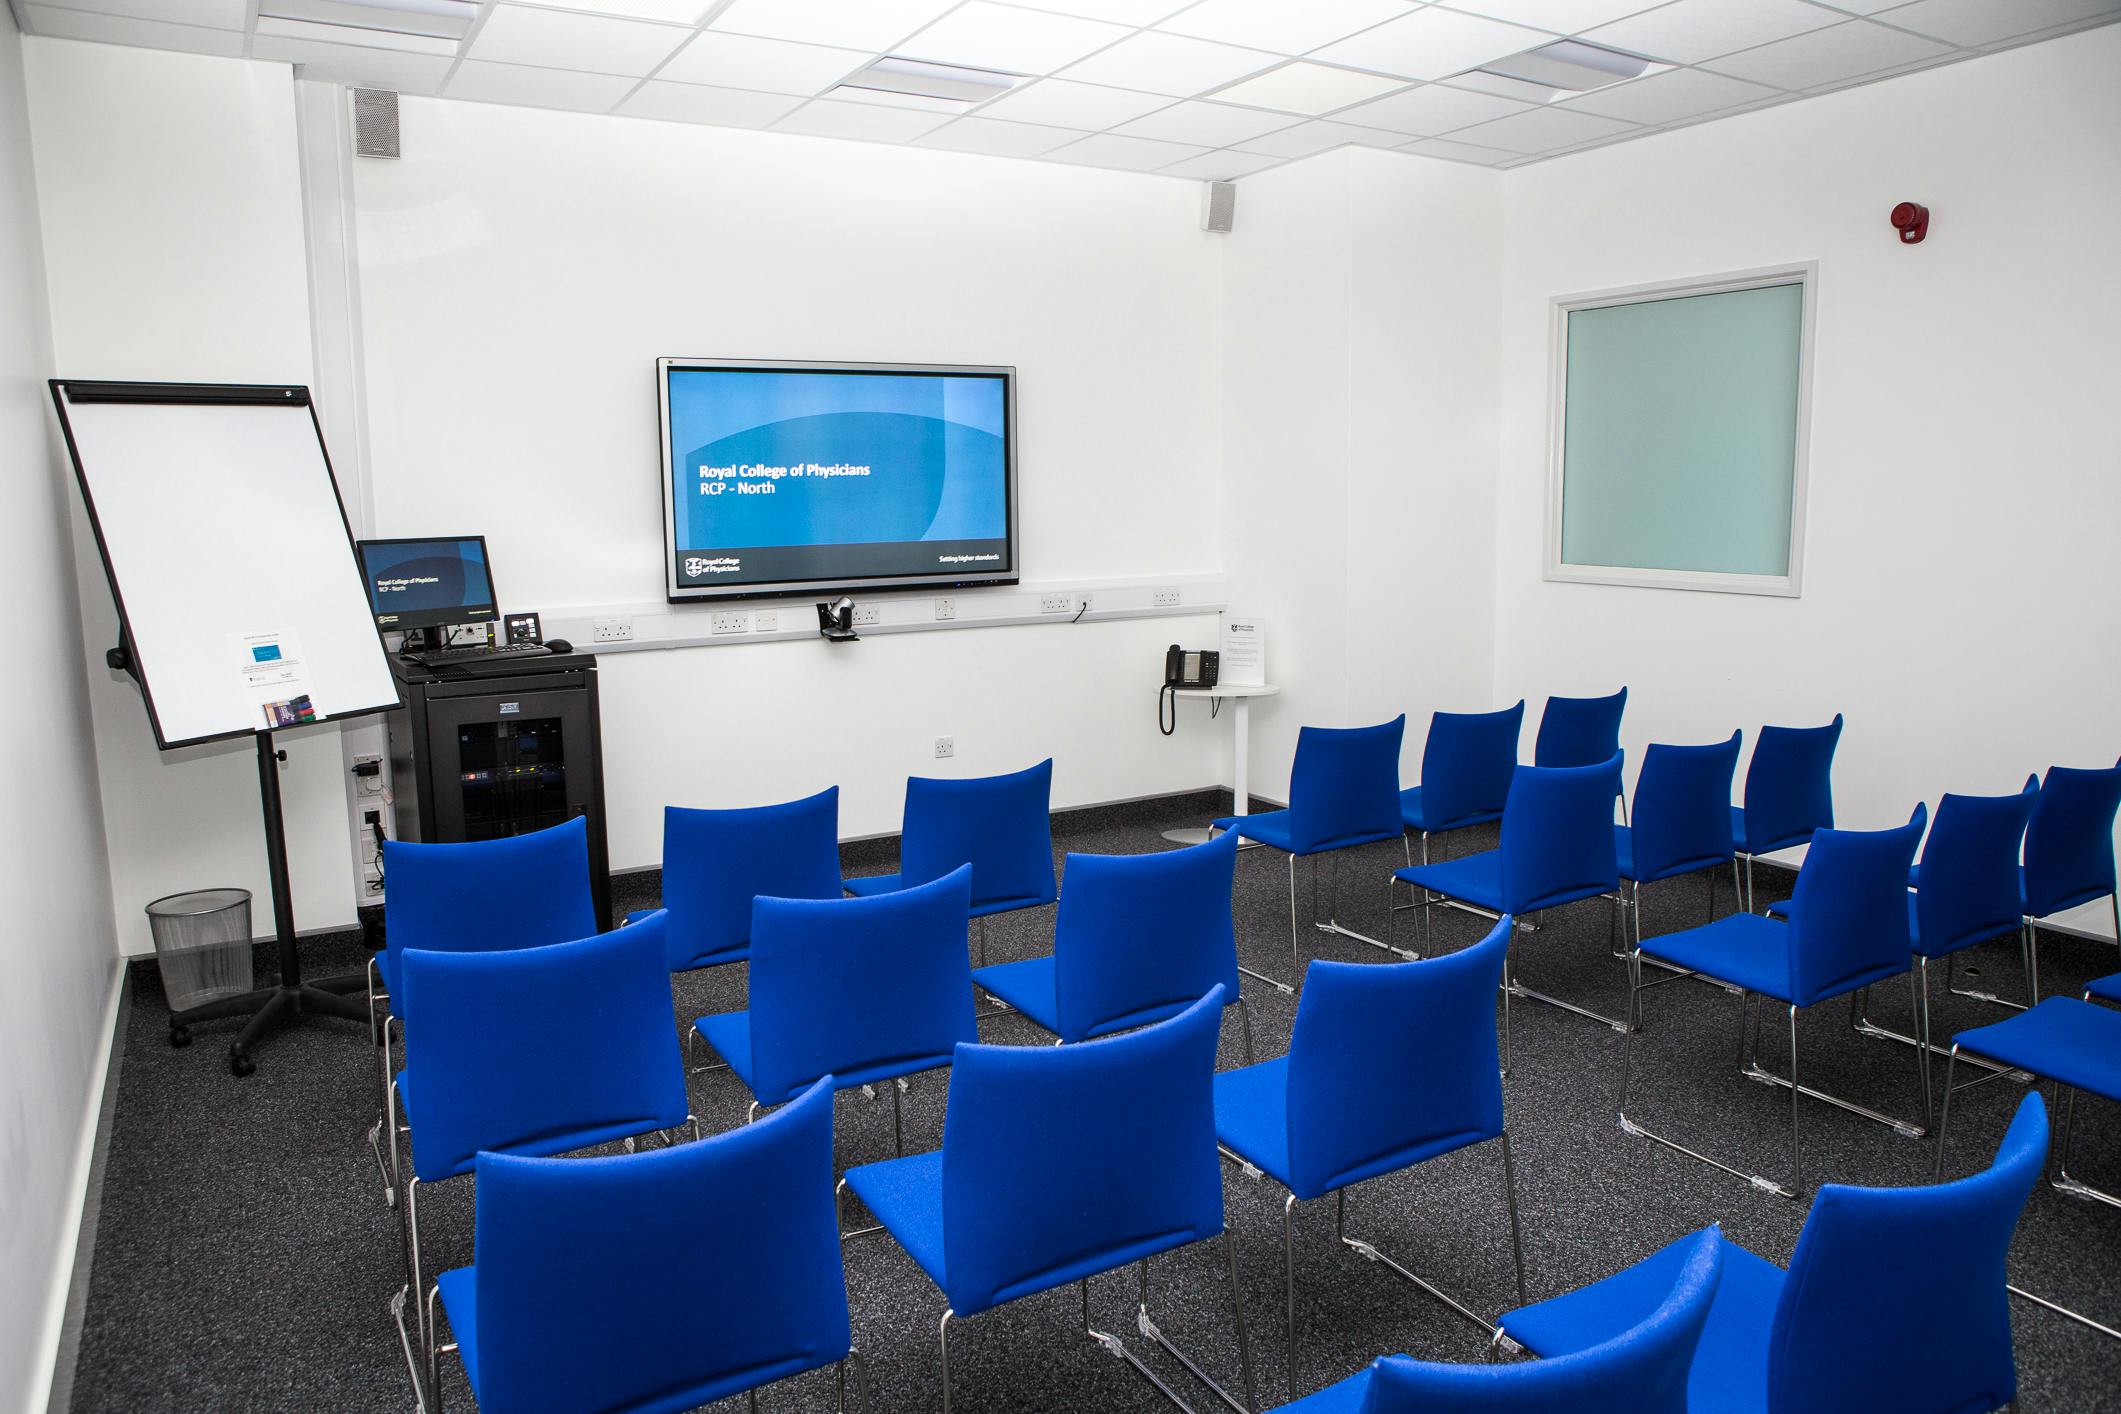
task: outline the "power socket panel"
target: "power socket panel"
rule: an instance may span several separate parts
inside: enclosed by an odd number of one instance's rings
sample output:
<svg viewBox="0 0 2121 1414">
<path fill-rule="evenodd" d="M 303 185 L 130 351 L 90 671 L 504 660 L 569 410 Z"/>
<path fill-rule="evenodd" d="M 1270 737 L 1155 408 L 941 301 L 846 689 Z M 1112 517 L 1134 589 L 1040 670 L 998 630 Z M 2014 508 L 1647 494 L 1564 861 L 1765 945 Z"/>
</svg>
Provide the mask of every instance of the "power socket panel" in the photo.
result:
<svg viewBox="0 0 2121 1414">
<path fill-rule="evenodd" d="M 598 617 L 592 621 L 592 637 L 594 642 L 606 643 L 631 641 L 634 637 L 634 626 L 631 616 Z"/>
<path fill-rule="evenodd" d="M 854 626 L 872 626 L 880 623 L 880 608 L 875 605 L 865 605 L 857 604 L 853 613 L 852 622 Z"/>
<path fill-rule="evenodd" d="M 1178 607 L 1181 602 L 1181 591 L 1174 587 L 1156 588 L 1152 594 L 1152 606 L 1157 607 Z"/>
<path fill-rule="evenodd" d="M 711 617 L 710 628 L 713 635 L 742 634 L 751 632 L 751 615 L 745 611 L 715 611 Z"/>
<path fill-rule="evenodd" d="M 954 757 L 954 736 L 940 736 L 935 738 L 934 751 L 936 759 L 948 759 Z"/>
<path fill-rule="evenodd" d="M 1067 592 L 1041 594 L 1040 603 L 1040 614 L 1062 614 L 1073 613 L 1076 608 L 1075 595 Z"/>
<path fill-rule="evenodd" d="M 934 618 L 938 621 L 954 620 L 958 611 L 953 597 L 936 597 L 933 602 Z"/>
<path fill-rule="evenodd" d="M 753 625 L 755 632 L 766 633 L 778 631 L 778 610 L 762 609 L 754 612 Z"/>
</svg>

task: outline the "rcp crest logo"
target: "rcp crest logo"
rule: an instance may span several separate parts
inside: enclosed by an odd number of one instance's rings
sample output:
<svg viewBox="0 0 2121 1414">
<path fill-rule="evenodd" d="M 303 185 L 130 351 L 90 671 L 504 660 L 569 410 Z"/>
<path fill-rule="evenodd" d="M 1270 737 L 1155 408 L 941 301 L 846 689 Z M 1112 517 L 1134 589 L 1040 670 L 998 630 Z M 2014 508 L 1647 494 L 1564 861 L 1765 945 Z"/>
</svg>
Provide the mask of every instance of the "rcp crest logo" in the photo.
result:
<svg viewBox="0 0 2121 1414">
<path fill-rule="evenodd" d="M 702 557 L 688 557 L 684 562 L 684 571 L 687 577 L 692 578 L 700 577 L 706 574 L 709 568 L 709 561 Z"/>
</svg>

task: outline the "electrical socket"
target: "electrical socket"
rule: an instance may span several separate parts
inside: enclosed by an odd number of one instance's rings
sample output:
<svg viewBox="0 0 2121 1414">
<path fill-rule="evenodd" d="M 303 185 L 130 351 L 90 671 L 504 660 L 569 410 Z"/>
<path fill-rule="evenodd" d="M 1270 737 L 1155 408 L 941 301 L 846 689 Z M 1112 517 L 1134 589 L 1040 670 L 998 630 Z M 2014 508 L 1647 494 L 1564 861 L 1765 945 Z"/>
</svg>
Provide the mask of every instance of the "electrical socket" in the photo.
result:
<svg viewBox="0 0 2121 1414">
<path fill-rule="evenodd" d="M 940 736 L 935 739 L 934 755 L 938 759 L 946 759 L 954 757 L 954 736 Z"/>
<path fill-rule="evenodd" d="M 716 635 L 749 633 L 750 629 L 750 614 L 744 611 L 717 611 L 711 615 L 711 634 Z"/>
<path fill-rule="evenodd" d="M 1155 588 L 1152 597 L 1152 603 L 1154 607 L 1177 607 L 1181 601 L 1181 591 L 1174 587 Z"/>
<path fill-rule="evenodd" d="M 1040 600 L 1040 614 L 1074 613 L 1076 606 L 1074 595 L 1066 592 L 1042 594 Z"/>
<path fill-rule="evenodd" d="M 853 626 L 870 626 L 878 624 L 880 620 L 880 610 L 878 606 L 857 604 L 854 610 L 852 620 Z"/>
<path fill-rule="evenodd" d="M 1093 608 L 1093 596 L 1088 592 L 1084 592 L 1078 597 L 1076 607 L 1079 613 L 1087 613 Z"/>
<path fill-rule="evenodd" d="M 592 623 L 592 637 L 594 642 L 603 643 L 631 641 L 634 636 L 633 621 L 629 615 L 595 618 Z"/>
<path fill-rule="evenodd" d="M 357 796 L 381 796 L 383 792 L 382 756 L 369 754 L 356 757 L 353 762 L 357 767 L 366 763 L 375 763 L 378 769 L 374 775 L 354 775 Z"/>
<path fill-rule="evenodd" d="M 762 609 L 755 612 L 753 618 L 754 631 L 762 633 L 778 631 L 778 610 Z"/>
<path fill-rule="evenodd" d="M 956 605 L 953 597 L 939 597 L 933 600 L 934 612 L 934 618 L 939 621 L 952 620 L 956 617 Z"/>
</svg>

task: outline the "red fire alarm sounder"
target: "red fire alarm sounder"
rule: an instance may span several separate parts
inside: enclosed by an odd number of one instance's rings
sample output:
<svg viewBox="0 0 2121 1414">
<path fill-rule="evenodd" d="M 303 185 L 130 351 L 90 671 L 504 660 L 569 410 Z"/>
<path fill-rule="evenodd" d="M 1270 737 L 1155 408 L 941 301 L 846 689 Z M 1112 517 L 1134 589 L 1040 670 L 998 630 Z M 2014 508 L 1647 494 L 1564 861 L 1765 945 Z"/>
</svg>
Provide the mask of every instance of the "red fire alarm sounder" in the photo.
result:
<svg viewBox="0 0 2121 1414">
<path fill-rule="evenodd" d="M 1927 207 L 1915 202 L 1901 202 L 1894 207 L 1890 216 L 1891 225 L 1898 231 L 1900 241 L 1904 244 L 1920 243 L 1926 237 L 1929 221 L 1929 212 Z"/>
</svg>

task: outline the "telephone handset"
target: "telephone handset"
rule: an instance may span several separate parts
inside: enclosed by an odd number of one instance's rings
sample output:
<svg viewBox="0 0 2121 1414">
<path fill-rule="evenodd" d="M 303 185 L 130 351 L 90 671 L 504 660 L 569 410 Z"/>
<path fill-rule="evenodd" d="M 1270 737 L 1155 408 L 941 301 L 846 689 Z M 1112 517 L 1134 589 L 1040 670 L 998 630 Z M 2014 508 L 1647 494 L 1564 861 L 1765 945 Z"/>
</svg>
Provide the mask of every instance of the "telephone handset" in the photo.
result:
<svg viewBox="0 0 2121 1414">
<path fill-rule="evenodd" d="M 1175 691 L 1182 689 L 1194 690 L 1214 688 L 1217 684 L 1219 675 L 1219 653 L 1211 650 L 1187 650 L 1174 643 L 1167 649 L 1164 683 L 1159 695 L 1159 729 L 1166 736 L 1174 734 L 1176 722 Z"/>
</svg>

